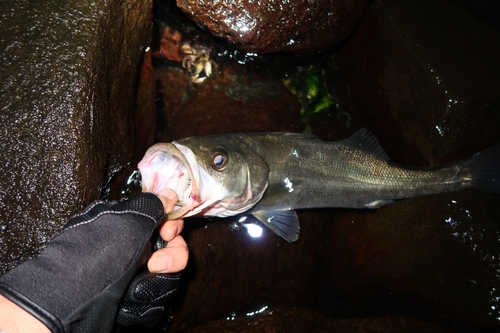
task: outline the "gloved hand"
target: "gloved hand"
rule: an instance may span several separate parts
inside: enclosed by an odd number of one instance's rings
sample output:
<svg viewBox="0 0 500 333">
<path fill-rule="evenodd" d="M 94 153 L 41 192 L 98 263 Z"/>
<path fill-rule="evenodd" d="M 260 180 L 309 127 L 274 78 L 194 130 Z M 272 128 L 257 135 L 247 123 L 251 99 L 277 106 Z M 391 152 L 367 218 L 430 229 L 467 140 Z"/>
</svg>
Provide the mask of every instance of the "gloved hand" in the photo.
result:
<svg viewBox="0 0 500 333">
<path fill-rule="evenodd" d="M 96 202 L 80 214 L 71 219 L 59 235 L 53 238 L 38 256 L 21 264 L 0 277 L 0 293 L 36 317 L 54 333 L 73 332 L 109 332 L 116 316 L 119 305 L 128 286 L 139 268 L 146 263 L 151 251 L 149 241 L 154 229 L 167 218 L 161 200 L 153 193 L 142 193 L 128 200 L 113 205 L 103 202 Z"/>
<path fill-rule="evenodd" d="M 175 293 L 180 279 L 181 273 L 151 273 L 146 269 L 134 278 L 127 291 L 123 302 L 118 312 L 117 323 L 124 326 L 135 325 L 152 326 L 164 316 L 167 310 L 166 306 Z M 153 247 L 154 251 L 164 248 L 168 245 L 159 235 Z"/>
</svg>

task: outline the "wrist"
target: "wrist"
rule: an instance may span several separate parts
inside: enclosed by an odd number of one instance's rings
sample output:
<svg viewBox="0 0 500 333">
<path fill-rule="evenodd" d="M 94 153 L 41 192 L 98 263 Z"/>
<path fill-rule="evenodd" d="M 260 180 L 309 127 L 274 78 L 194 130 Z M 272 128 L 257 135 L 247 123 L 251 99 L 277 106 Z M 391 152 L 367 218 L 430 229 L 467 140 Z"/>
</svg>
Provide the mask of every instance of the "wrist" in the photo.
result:
<svg viewBox="0 0 500 333">
<path fill-rule="evenodd" d="M 39 333 L 50 333 L 49 329 L 44 324 L 20 307 L 8 299 L 1 295 L 0 296 L 0 333 L 2 330 L 6 333 L 24 333 L 28 332 Z"/>
</svg>

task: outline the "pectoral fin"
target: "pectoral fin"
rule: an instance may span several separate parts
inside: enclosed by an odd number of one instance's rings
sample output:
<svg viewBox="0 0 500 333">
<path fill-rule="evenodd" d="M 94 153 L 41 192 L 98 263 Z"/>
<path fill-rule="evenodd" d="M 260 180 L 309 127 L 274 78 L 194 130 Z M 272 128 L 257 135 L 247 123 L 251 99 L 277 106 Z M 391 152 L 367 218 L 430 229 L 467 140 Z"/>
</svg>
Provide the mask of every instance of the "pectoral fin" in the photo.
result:
<svg viewBox="0 0 500 333">
<path fill-rule="evenodd" d="M 280 236 L 289 242 L 293 242 L 297 240 L 299 236 L 300 230 L 300 224 L 296 212 L 292 210 L 260 210 L 258 211 L 251 212 L 251 214 L 279 236 Z"/>
</svg>

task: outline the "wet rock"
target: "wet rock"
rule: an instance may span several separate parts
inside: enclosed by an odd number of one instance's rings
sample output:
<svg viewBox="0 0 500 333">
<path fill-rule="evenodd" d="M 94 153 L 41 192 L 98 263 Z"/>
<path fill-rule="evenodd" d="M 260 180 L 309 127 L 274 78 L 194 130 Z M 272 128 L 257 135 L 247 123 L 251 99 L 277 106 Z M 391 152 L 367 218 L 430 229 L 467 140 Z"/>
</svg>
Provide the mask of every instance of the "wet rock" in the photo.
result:
<svg viewBox="0 0 500 333">
<path fill-rule="evenodd" d="M 498 331 L 500 327 L 500 294 L 499 259 L 500 215 L 497 208 L 500 203 L 500 197 L 486 194 L 473 190 L 426 196 L 405 200 L 384 206 L 375 212 L 341 213 L 329 227 L 322 242 L 322 257 L 325 263 L 325 269 L 336 292 L 345 296 L 351 310 L 356 316 L 381 313 L 409 313 L 446 326 L 470 332 Z"/>
<path fill-rule="evenodd" d="M 92 200 L 98 198 L 102 187 L 114 174 L 130 161 L 133 147 L 129 117 L 133 111 L 137 69 L 143 52 L 142 47 L 149 42 L 152 27 L 148 18 L 151 8 L 149 1 L 99 2 L 95 3 L 85 2 L 50 1 L 35 7 L 31 1 L 22 1 L 13 6 L 5 1 L 0 6 L 0 47 L 3 51 L 1 55 L 0 81 L 2 85 L 0 120 L 0 141 L 2 173 L 0 179 L 0 274 L 17 263 L 31 256 L 56 233 L 69 218 Z"/>
<path fill-rule="evenodd" d="M 306 56 L 314 54 L 331 46 L 346 38 L 352 31 L 364 12 L 367 1 L 349 0 L 303 2 L 294 1 L 290 2 L 272 1 L 251 2 L 247 1 L 213 2 L 186 0 L 178 0 L 177 5 L 192 19 L 209 30 L 216 36 L 224 38 L 242 50 L 262 54 L 283 51 L 299 56 Z"/>
<path fill-rule="evenodd" d="M 500 36 L 498 32 L 447 1 L 438 3 L 429 1 L 391 1 L 373 7 L 368 11 L 351 37 L 339 48 L 336 60 L 341 75 L 337 85 L 338 94 L 360 126 L 368 127 L 373 131 L 392 160 L 409 165 L 432 166 L 464 158 L 500 141 L 497 125 L 500 121 L 497 110 L 500 102 Z M 409 199 L 385 206 L 375 212 L 339 214 L 325 239 L 325 251 L 322 257 L 332 259 L 327 266 L 335 290 L 348 298 L 350 308 L 357 315 L 403 311 L 467 331 L 498 331 L 498 260 L 498 214 L 494 207 L 499 204 L 498 197 L 471 191 Z"/>
<path fill-rule="evenodd" d="M 136 98 L 136 107 L 133 114 L 134 115 L 133 122 L 135 126 L 135 142 L 134 157 L 131 164 L 133 167 L 141 160 L 145 152 L 155 141 L 154 133 L 156 129 L 157 121 L 157 110 L 155 101 L 157 96 L 157 88 L 151 56 L 151 52 L 145 52 L 140 66 Z"/>
<path fill-rule="evenodd" d="M 378 332 L 383 333 L 441 333 L 450 332 L 432 324 L 423 322 L 411 317 L 402 316 L 377 317 L 357 319 L 344 319 L 340 320 L 331 318 L 314 312 L 306 308 L 299 308 L 285 307 L 282 306 L 278 307 L 272 307 L 261 314 L 256 314 L 229 319 L 221 319 L 196 328 L 188 331 L 190 333 L 204 332 L 208 333 L 215 332 L 250 332 L 254 333 L 281 332 L 301 332 L 328 333 L 332 332 L 355 333 L 370 332 L 374 333 Z"/>
<path fill-rule="evenodd" d="M 154 52 L 153 57 L 160 58 L 164 58 L 171 61 L 181 62 L 183 58 L 183 54 L 181 49 L 182 45 L 182 35 L 179 31 L 172 27 L 168 26 L 164 22 L 159 22 L 159 31 L 158 36 L 155 40 L 155 45 L 154 47 L 156 51 Z"/>
<path fill-rule="evenodd" d="M 337 91 L 342 102 L 347 104 L 355 119 L 360 119 L 360 125 L 372 129 L 390 157 L 407 164 L 432 166 L 449 162 L 471 155 L 500 140 L 500 135 L 497 129 L 500 119 L 500 33 L 448 1 L 435 2 L 426 0 L 417 2 L 398 0 L 383 3 L 369 10 L 351 37 L 340 47 L 336 58 L 340 76 L 337 85 Z"/>
<path fill-rule="evenodd" d="M 158 121 L 156 137 L 159 142 L 170 141 L 169 129 L 170 131 L 169 124 L 181 111 L 185 103 L 189 99 L 190 80 L 189 76 L 184 69 L 173 67 L 163 67 L 156 70 L 155 76 L 156 76 L 158 84 L 158 94 L 159 98 L 158 107 Z"/>
<path fill-rule="evenodd" d="M 296 97 L 292 95 L 279 79 L 274 78 L 270 75 L 248 72 L 244 66 L 233 65 L 221 65 L 219 74 L 209 78 L 193 90 L 189 98 L 180 111 L 176 108 L 169 110 L 167 131 L 169 140 L 197 135 L 197 136 L 235 132 L 268 131 L 285 131 L 296 132 L 301 130 L 301 122 L 299 116 L 300 105 Z M 170 100 L 167 94 L 165 99 Z"/>
<path fill-rule="evenodd" d="M 154 72 L 152 61 L 152 52 L 148 49 L 143 55 L 138 72 L 138 79 L 135 100 L 135 107 L 130 117 L 133 122 L 134 128 L 129 130 L 133 133 L 133 154 L 131 159 L 123 170 L 115 175 L 107 187 L 106 199 L 111 200 L 118 200 L 129 197 L 133 194 L 141 192 L 141 187 L 138 178 L 134 178 L 138 162 L 142 159 L 147 149 L 155 143 L 155 133 L 157 126 L 158 117 L 156 104 L 157 92 L 156 78 Z"/>
</svg>

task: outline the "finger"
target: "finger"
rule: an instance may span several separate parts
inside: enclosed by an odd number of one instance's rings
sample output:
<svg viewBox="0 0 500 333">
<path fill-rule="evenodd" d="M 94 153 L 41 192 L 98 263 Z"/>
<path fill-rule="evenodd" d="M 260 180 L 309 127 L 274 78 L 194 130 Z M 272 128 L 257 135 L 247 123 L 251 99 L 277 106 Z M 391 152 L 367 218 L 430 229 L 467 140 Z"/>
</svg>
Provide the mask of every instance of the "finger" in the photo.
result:
<svg viewBox="0 0 500 333">
<path fill-rule="evenodd" d="M 177 194 L 172 189 L 166 188 L 156 193 L 157 195 L 161 200 L 163 204 L 166 213 L 168 213 L 172 211 L 175 205 L 175 204 L 178 200 Z"/>
<path fill-rule="evenodd" d="M 178 220 L 173 220 L 164 222 L 159 228 L 159 232 L 161 237 L 166 241 L 169 242 L 172 240 L 182 232 L 184 225 L 184 220 L 182 219 L 176 219 Z"/>
<path fill-rule="evenodd" d="M 156 251 L 153 253 L 148 262 L 148 268 L 151 273 L 173 273 L 178 272 L 182 270 L 186 267 L 188 260 L 188 248 L 186 243 L 182 236 L 179 235 L 173 239 L 168 243 L 167 247 Z"/>
</svg>

